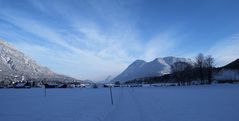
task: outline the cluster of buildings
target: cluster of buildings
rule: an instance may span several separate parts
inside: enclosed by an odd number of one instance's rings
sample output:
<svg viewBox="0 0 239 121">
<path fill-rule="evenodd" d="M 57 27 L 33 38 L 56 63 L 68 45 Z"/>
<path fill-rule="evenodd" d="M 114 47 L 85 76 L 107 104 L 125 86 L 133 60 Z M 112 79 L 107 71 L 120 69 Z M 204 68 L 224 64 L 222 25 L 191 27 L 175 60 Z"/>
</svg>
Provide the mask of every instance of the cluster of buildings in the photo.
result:
<svg viewBox="0 0 239 121">
<path fill-rule="evenodd" d="M 80 81 L 67 82 L 51 81 L 0 81 L 0 88 L 75 88 L 80 87 L 78 88 L 83 88 L 91 86 L 91 84 L 85 83 L 80 82 Z"/>
</svg>

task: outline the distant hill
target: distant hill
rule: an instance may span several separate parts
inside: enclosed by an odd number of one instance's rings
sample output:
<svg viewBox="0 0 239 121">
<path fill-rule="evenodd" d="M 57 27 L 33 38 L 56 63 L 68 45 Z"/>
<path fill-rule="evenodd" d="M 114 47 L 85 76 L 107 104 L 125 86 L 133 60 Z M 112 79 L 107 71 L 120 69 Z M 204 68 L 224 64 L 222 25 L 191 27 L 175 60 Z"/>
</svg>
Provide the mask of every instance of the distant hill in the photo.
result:
<svg viewBox="0 0 239 121">
<path fill-rule="evenodd" d="M 44 80 L 42 79 L 48 80 L 52 80 L 57 81 L 57 80 L 61 81 L 65 81 L 76 80 L 76 79 L 66 76 L 55 73 L 46 67 L 41 66 L 36 63 L 36 61 L 35 61 L 29 57 L 28 57 L 23 53 L 19 51 L 14 47 L 5 41 L 1 40 L 0 41 L 0 80 L 12 80 L 33 79 Z"/>
<path fill-rule="evenodd" d="M 224 82 L 228 82 L 229 80 L 229 82 L 238 81 L 239 79 L 239 59 L 236 60 L 226 65 L 219 68 L 215 69 L 215 73 L 214 77 L 216 80 L 220 80 Z"/>
<path fill-rule="evenodd" d="M 239 59 L 236 59 L 236 60 L 220 68 L 227 69 L 234 69 L 239 70 Z"/>
<path fill-rule="evenodd" d="M 147 62 L 143 60 L 137 60 L 135 61 L 131 64 L 120 74 L 111 81 L 112 82 L 117 82 L 115 81 L 124 82 L 134 79 L 146 77 L 161 76 L 167 74 L 169 74 L 171 71 L 171 66 L 173 63 L 181 61 L 186 62 L 187 60 L 187 62 L 191 61 L 189 59 L 176 57 L 168 56 L 170 57 L 158 58 L 157 58 L 150 62 Z"/>
</svg>

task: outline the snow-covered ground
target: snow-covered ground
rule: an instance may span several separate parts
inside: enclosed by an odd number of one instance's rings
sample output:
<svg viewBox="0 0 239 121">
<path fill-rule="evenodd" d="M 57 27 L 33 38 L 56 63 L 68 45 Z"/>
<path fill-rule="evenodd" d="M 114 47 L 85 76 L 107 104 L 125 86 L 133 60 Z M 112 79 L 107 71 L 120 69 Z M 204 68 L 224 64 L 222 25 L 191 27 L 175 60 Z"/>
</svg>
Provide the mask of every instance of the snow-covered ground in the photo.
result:
<svg viewBox="0 0 239 121">
<path fill-rule="evenodd" d="M 209 85 L 205 86 L 175 87 L 154 87 L 132 88 L 113 88 L 114 104 L 112 107 L 109 94 L 109 89 L 105 88 L 91 89 L 47 89 L 47 97 L 44 97 L 44 89 L 0 89 L 0 120 L 3 121 L 239 121 L 239 85 Z"/>
</svg>

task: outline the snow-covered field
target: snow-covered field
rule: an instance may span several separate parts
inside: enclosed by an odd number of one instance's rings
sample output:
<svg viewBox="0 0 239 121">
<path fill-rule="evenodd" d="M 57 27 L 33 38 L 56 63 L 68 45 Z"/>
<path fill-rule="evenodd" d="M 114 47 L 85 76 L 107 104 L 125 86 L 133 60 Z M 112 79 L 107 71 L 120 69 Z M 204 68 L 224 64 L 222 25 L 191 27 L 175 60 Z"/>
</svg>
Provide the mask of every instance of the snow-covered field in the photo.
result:
<svg viewBox="0 0 239 121">
<path fill-rule="evenodd" d="M 114 104 L 112 107 L 109 94 L 109 89 L 105 88 L 91 89 L 48 89 L 46 98 L 44 95 L 44 89 L 0 89 L 0 120 L 3 121 L 239 121 L 239 85 L 209 85 L 205 86 L 175 87 L 154 87 L 132 88 L 113 88 Z"/>
</svg>

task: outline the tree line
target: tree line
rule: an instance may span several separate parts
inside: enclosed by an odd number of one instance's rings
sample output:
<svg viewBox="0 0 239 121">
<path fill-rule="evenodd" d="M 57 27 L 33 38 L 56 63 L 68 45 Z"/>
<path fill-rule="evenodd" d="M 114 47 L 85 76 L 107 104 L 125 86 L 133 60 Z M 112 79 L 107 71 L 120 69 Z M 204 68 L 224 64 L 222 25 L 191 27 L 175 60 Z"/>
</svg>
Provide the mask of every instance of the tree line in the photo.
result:
<svg viewBox="0 0 239 121">
<path fill-rule="evenodd" d="M 193 81 L 199 82 L 197 83 L 200 84 L 211 84 L 213 80 L 213 69 L 215 66 L 214 62 L 214 58 L 211 55 L 205 56 L 201 53 L 197 55 L 195 59 L 195 62 L 192 63 L 188 62 L 178 62 L 174 63 L 171 67 L 172 74 L 171 74 L 173 79 L 179 84 L 177 85 L 191 85 Z"/>
</svg>

